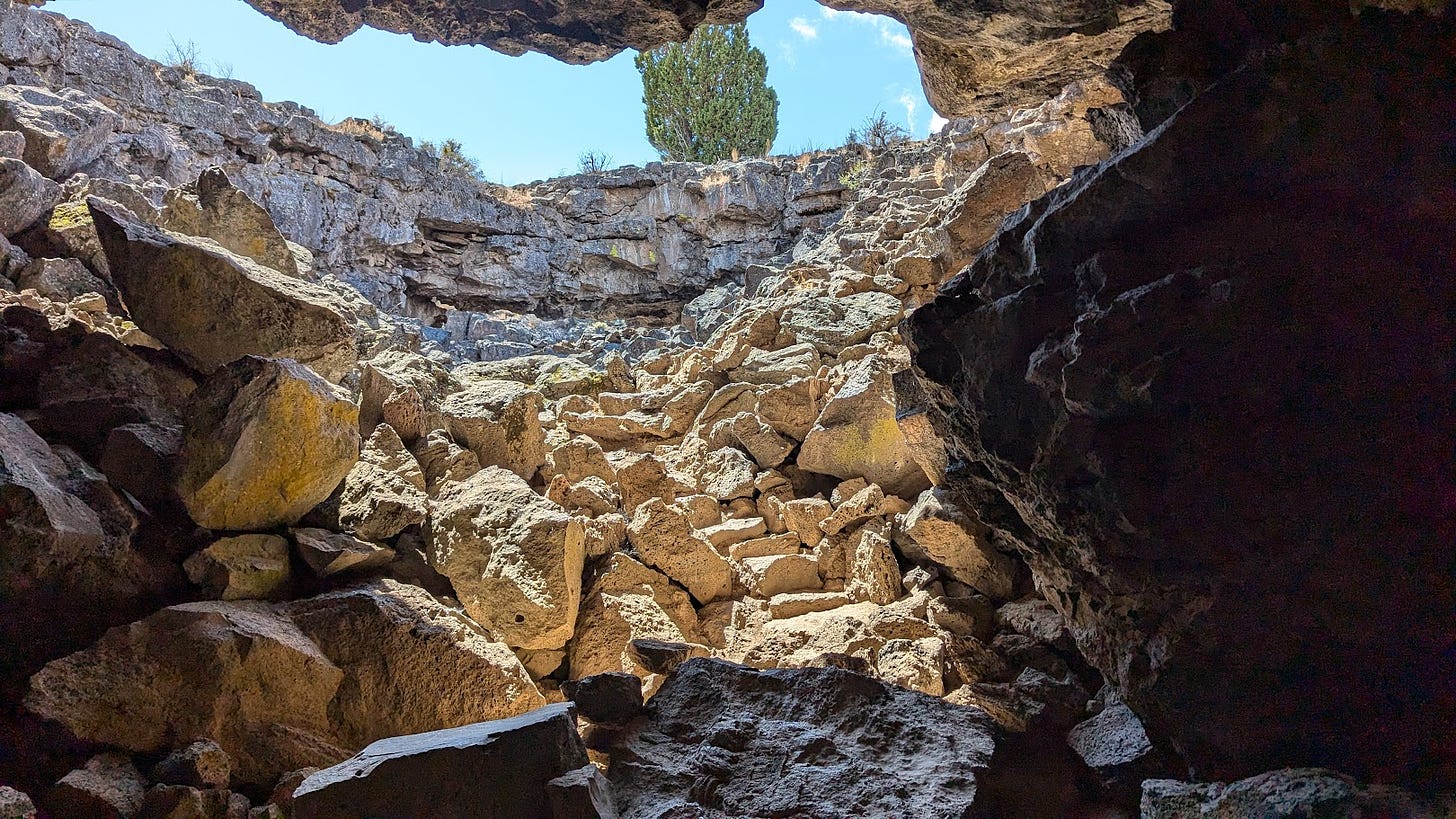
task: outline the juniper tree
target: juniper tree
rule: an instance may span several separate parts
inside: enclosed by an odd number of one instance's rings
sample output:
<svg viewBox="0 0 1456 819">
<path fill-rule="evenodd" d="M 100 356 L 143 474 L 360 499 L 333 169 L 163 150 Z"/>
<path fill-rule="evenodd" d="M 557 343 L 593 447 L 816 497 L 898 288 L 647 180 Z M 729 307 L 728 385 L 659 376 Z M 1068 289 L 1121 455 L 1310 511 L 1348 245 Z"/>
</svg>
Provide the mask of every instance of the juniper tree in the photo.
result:
<svg viewBox="0 0 1456 819">
<path fill-rule="evenodd" d="M 696 28 L 687 41 L 640 53 L 635 61 L 643 80 L 643 98 L 648 140 L 664 159 L 708 163 L 739 156 L 762 156 L 768 154 L 776 137 L 778 100 L 775 91 L 766 85 L 767 69 L 764 53 L 751 45 L 744 24 L 724 26 L 707 25 Z"/>
</svg>

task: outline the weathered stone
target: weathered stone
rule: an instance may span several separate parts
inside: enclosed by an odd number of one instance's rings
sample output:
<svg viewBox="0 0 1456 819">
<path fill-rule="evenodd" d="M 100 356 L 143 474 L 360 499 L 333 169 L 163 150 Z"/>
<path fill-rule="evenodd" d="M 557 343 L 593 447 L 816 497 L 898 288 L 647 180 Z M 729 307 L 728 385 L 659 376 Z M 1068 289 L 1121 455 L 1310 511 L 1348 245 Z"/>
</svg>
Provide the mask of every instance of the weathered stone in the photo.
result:
<svg viewBox="0 0 1456 819">
<path fill-rule="evenodd" d="M 61 194 L 60 187 L 20 160 L 0 157 L 0 235 L 13 236 L 33 225 L 59 201 Z"/>
<path fill-rule="evenodd" d="M 1157 765 L 1153 747 L 1141 723 L 1133 712 L 1113 694 L 1111 699 L 1099 713 L 1075 726 L 1067 735 L 1067 740 L 1073 751 L 1108 785 L 1123 784 L 1135 786 L 1156 773 Z"/>
<path fill-rule="evenodd" d="M 167 230 L 187 236 L 210 238 L 236 255 L 248 258 L 266 268 L 297 278 L 300 274 L 296 258 L 267 211 L 234 185 L 221 167 L 204 170 L 195 183 L 168 191 L 158 225 Z"/>
<path fill-rule="evenodd" d="M 697 616 L 688 594 L 672 584 L 666 577 L 622 553 L 610 556 L 584 597 L 576 634 L 570 646 L 570 668 L 573 678 L 613 671 L 630 671 L 642 676 L 656 671 L 653 666 L 640 663 L 630 646 L 633 641 L 646 638 L 685 643 L 697 640 Z"/>
<path fill-rule="evenodd" d="M 844 478 L 862 477 L 870 483 L 879 484 L 887 493 L 905 497 L 912 497 L 930 485 L 896 420 L 896 401 L 893 380 L 894 363 L 876 355 L 849 366 L 843 384 L 824 408 L 813 428 L 804 439 L 797 461 L 800 468 Z"/>
<path fill-rule="evenodd" d="M 639 506 L 650 499 L 659 498 L 668 502 L 674 501 L 679 494 L 690 494 L 693 490 L 680 493 L 678 483 L 669 476 L 666 467 L 661 460 L 651 455 L 640 455 L 617 465 L 617 481 L 621 495 L 624 513 L 629 516 L 633 515 Z"/>
<path fill-rule="evenodd" d="M 168 755 L 151 769 L 150 778 L 154 783 L 202 788 L 228 788 L 231 778 L 232 760 L 222 748 L 211 740 L 198 740 Z"/>
<path fill-rule="evenodd" d="M 316 576 L 323 578 L 345 573 L 365 573 L 384 567 L 396 558 L 396 550 L 358 539 L 351 535 L 315 528 L 296 528 L 289 531 L 298 555 Z"/>
<path fill-rule="evenodd" d="M 850 496 L 839 501 L 832 514 L 819 525 L 824 534 L 835 535 L 858 526 L 882 514 L 882 506 L 885 500 L 885 494 L 877 484 L 872 483 L 854 491 Z M 837 497 L 845 490 L 844 484 L 834 491 Z"/>
<path fill-rule="evenodd" d="M 94 296 L 108 292 L 110 288 L 108 284 L 93 274 L 77 259 L 63 259 L 43 258 L 35 260 L 16 275 L 15 280 L 18 288 L 35 290 L 43 296 L 56 301 L 69 302 L 89 295 Z M 100 303 L 105 310 L 105 300 L 103 296 Z"/>
<path fill-rule="evenodd" d="M 463 481 L 480 471 L 481 465 L 475 453 L 459 446 L 442 430 L 433 430 L 426 437 L 419 439 L 411 450 L 424 471 L 428 490 L 431 495 L 436 495 L 444 483 Z"/>
<path fill-rule="evenodd" d="M 338 380 L 353 368 L 357 357 L 353 332 L 336 297 L 327 290 L 273 271 L 210 242 L 166 231 L 140 222 L 130 212 L 95 196 L 86 201 L 109 263 L 111 279 L 122 294 L 136 323 L 204 374 L 247 355 L 296 359 L 332 381 Z"/>
<path fill-rule="evenodd" d="M 736 560 L 742 560 L 754 557 L 764 557 L 774 555 L 791 555 L 800 553 L 801 542 L 795 533 L 789 533 L 757 537 L 728 545 L 729 556 Z"/>
<path fill-rule="evenodd" d="M 598 477 L 610 484 L 617 481 L 616 471 L 608 462 L 600 444 L 587 436 L 575 435 L 565 443 L 552 449 L 547 453 L 545 465 L 541 468 L 543 477 L 549 481 L 557 475 L 563 475 L 572 485 L 588 477 Z"/>
<path fill-rule="evenodd" d="M 735 563 L 736 573 L 739 581 L 748 591 L 750 595 L 766 599 L 785 593 L 812 591 L 822 587 L 817 561 L 811 556 L 796 554 L 746 558 Z"/>
<path fill-rule="evenodd" d="M 955 579 L 995 599 L 1007 599 L 1012 595 L 1016 578 L 1016 563 L 1008 556 L 1000 553 L 989 541 L 991 530 L 964 513 L 950 498 L 945 490 L 931 489 L 920 494 L 911 510 L 898 522 L 895 541 L 910 560 L 933 563 Z"/>
<path fill-rule="evenodd" d="M 900 596 L 901 584 L 901 574 L 886 534 L 887 526 L 865 525 L 851 538 L 847 555 L 846 579 L 845 590 L 851 599 L 857 601 L 868 601 L 883 605 L 891 603 Z"/>
<path fill-rule="evenodd" d="M 785 619 L 818 612 L 828 611 L 851 603 L 849 596 L 842 592 L 791 592 L 774 595 L 769 600 L 769 610 L 774 619 Z"/>
<path fill-rule="evenodd" d="M 1152 779 L 1144 782 L 1140 815 L 1149 819 L 1183 819 L 1187 817 L 1221 816 L 1281 819 L 1310 816 L 1352 817 L 1365 816 L 1397 816 L 1415 819 L 1437 819 L 1448 814 L 1452 806 L 1448 798 L 1443 805 L 1396 788 L 1361 785 L 1347 776 L 1327 769 L 1303 768 L 1273 771 L 1232 783 L 1188 783 L 1164 779 Z"/>
<path fill-rule="evenodd" d="M 0 819 L 35 819 L 36 815 L 35 805 L 28 795 L 22 792 L 6 786 L 0 786 Z"/>
<path fill-rule="evenodd" d="M 701 605 L 726 596 L 730 593 L 733 574 L 732 569 L 724 557 L 714 550 L 708 542 L 692 528 L 686 512 L 655 497 L 638 507 L 631 520 L 628 530 L 629 541 L 645 563 L 657 569 L 685 587 Z"/>
<path fill-rule="evenodd" d="M 785 524 L 789 531 L 797 535 L 804 545 L 810 548 L 817 547 L 824 537 L 821 525 L 834 512 L 831 504 L 821 498 L 801 498 L 785 502 L 783 512 Z"/>
<path fill-rule="evenodd" d="M 886 293 L 869 292 L 843 297 L 811 297 L 787 309 L 782 316 L 781 324 L 785 331 L 793 335 L 796 342 L 812 344 L 819 352 L 827 356 L 836 356 L 845 348 L 869 339 L 873 334 L 894 327 L 902 315 L 902 306 L 899 299 Z"/>
<path fill-rule="evenodd" d="M 633 674 L 618 671 L 595 674 L 564 682 L 562 686 L 562 693 L 575 703 L 581 716 L 594 722 L 609 724 L 626 724 L 641 712 L 643 704 L 641 680 Z"/>
<path fill-rule="evenodd" d="M 970 812 L 976 798 L 977 776 L 989 765 L 999 732 L 983 711 L 954 705 L 837 669 L 811 669 L 756 671 L 719 660 L 689 660 L 649 701 L 646 724 L 623 744 L 630 764 L 613 765 L 611 773 L 623 817 L 654 816 L 690 811 L 693 803 L 682 782 L 712 793 L 718 809 L 729 815 L 961 816 Z M 713 747 L 713 754 L 695 753 L 695 749 Z"/>
<path fill-rule="evenodd" d="M 204 587 L 213 597 L 227 601 L 276 598 L 285 594 L 290 578 L 289 543 L 281 536 L 253 534 L 221 539 L 188 558 L 184 564 L 188 577 L 194 584 Z"/>
<path fill-rule="evenodd" d="M 84 767 L 70 772 L 59 781 L 46 800 L 46 806 L 51 813 L 60 816 L 95 817 L 95 819 L 129 819 L 140 812 L 145 798 L 146 782 L 128 757 L 122 754 L 106 753 L 90 758 Z"/>
<path fill-rule="evenodd" d="M 631 641 L 628 646 L 629 653 L 638 666 L 649 673 L 661 675 L 668 675 L 689 658 L 706 655 L 703 646 L 648 638 L 639 638 Z"/>
<path fill-rule="evenodd" d="M 407 527 L 423 523 L 429 513 L 425 474 L 391 425 L 382 424 L 376 428 L 363 448 L 359 459 L 344 478 L 339 510 L 339 522 L 365 540 L 386 541 Z"/>
<path fill-rule="evenodd" d="M 96 159 L 122 122 L 121 118 L 112 110 L 78 89 L 67 88 L 57 91 L 35 86 L 10 85 L 0 88 L 0 129 L 18 131 L 25 136 L 25 162 L 51 179 L 62 181 Z"/>
<path fill-rule="evenodd" d="M 484 815 L 517 816 L 526 819 L 549 819 L 553 816 L 547 782 L 587 764 L 586 752 L 577 731 L 571 704 L 548 705 L 521 716 L 438 731 L 378 740 L 349 760 L 310 776 L 294 793 L 294 816 L 298 819 L 339 819 L 375 816 L 434 816 L 443 819 L 463 819 Z"/>
<path fill-rule="evenodd" d="M 184 437 L 179 456 L 177 490 L 194 521 L 207 528 L 238 530 L 260 529 L 296 521 L 330 495 L 358 458 L 357 408 L 343 393 L 296 362 L 247 357 L 219 370 L 198 388 L 186 407 Z"/>
<path fill-rule="evenodd" d="M 584 535 L 580 523 L 559 506 L 536 494 L 519 476 L 498 467 L 488 467 L 463 482 L 447 485 L 440 493 L 429 525 L 429 563 L 450 579 L 467 612 L 511 646 L 529 649 L 554 649 L 565 645 L 572 635 L 581 598 L 581 578 L 585 556 Z"/>
<path fill-rule="evenodd" d="M 146 819 L 250 819 L 250 803 L 244 795 L 214 788 L 200 789 L 188 786 L 158 784 L 147 790 L 140 815 Z"/>
<path fill-rule="evenodd" d="M 405 443 L 413 443 L 428 431 L 425 426 L 425 417 L 426 411 L 422 395 L 414 386 L 404 386 L 394 390 L 385 398 L 380 407 L 382 422 L 391 426 Z"/>
<path fill-rule="evenodd" d="M 944 642 L 936 636 L 916 640 L 890 639 L 880 648 L 875 666 L 878 677 L 887 682 L 938 697 L 945 694 L 944 676 Z"/>
<path fill-rule="evenodd" d="M 529 481 L 545 461 L 544 433 L 538 416 L 545 406 L 541 394 L 513 381 L 476 381 L 468 388 L 445 399 L 440 410 L 448 416 L 449 429 L 452 436 L 475 453 L 482 466 L 500 466 Z"/>
<path fill-rule="evenodd" d="M 596 765 L 589 764 L 551 780 L 546 786 L 551 803 L 551 819 L 618 819 L 609 782 Z"/>
</svg>

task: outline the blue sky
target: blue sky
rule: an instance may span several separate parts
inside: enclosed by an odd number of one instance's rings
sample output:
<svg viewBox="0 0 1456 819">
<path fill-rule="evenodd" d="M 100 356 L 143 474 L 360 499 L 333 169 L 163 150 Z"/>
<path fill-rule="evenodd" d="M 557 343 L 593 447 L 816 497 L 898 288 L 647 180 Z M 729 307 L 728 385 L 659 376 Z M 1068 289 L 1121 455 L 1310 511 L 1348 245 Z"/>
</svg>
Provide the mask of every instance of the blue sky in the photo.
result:
<svg viewBox="0 0 1456 819">
<path fill-rule="evenodd" d="M 328 122 L 348 116 L 379 116 L 416 140 L 459 139 L 491 180 L 511 184 L 574 172 L 582 150 L 604 150 L 616 164 L 642 164 L 657 158 L 643 135 L 641 87 L 631 51 L 589 66 L 570 66 L 536 53 L 513 58 L 479 47 L 422 45 L 409 37 L 364 29 L 336 46 L 321 45 L 298 36 L 238 0 L 53 0 L 45 8 L 80 19 L 116 36 L 147 56 L 163 60 L 173 39 L 195 44 L 209 73 L 227 73 L 256 85 L 268 100 L 293 100 L 313 108 Z M 768 0 L 765 8 L 748 19 L 751 39 L 768 56 L 769 82 L 780 95 L 780 123 L 776 154 L 841 144 L 848 130 L 879 109 L 920 137 L 929 133 L 933 113 L 925 101 L 905 27 L 888 18 L 829 10 L 810 0 Z"/>
</svg>

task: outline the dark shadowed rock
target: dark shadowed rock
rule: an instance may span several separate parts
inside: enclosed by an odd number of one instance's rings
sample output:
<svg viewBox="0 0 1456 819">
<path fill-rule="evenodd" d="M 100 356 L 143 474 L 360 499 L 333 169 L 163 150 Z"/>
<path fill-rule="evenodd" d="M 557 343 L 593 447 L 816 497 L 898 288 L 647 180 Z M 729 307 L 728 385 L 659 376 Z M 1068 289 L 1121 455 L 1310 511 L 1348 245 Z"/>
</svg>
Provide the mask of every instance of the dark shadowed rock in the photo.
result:
<svg viewBox="0 0 1456 819">
<path fill-rule="evenodd" d="M 182 432 L 180 426 L 141 423 L 121 425 L 110 431 L 103 447 L 100 468 L 114 486 L 124 490 L 145 504 L 159 503 L 175 499 L 174 479 L 175 461 L 181 446 Z"/>
<path fill-rule="evenodd" d="M 617 819 L 618 815 L 613 800 L 610 783 L 595 764 L 589 764 L 547 782 L 547 789 L 552 809 L 552 819 Z"/>
<path fill-rule="evenodd" d="M 428 733 L 394 737 L 373 743 L 353 758 L 309 777 L 294 793 L 295 819 L 329 819 L 430 816 L 442 819 L 471 819 L 482 816 L 509 816 L 524 819 L 552 819 L 553 813 L 547 782 L 587 764 L 586 751 L 576 730 L 573 706 L 556 703 L 517 717 Z"/>
<path fill-rule="evenodd" d="M 141 810 L 145 796 L 146 782 L 126 754 L 107 753 L 91 758 L 84 766 L 65 775 L 47 797 L 45 806 L 52 815 L 92 819 L 130 819 Z"/>
<path fill-rule="evenodd" d="M 353 367 L 357 358 L 353 330 L 342 314 L 345 309 L 329 291 L 262 266 L 207 239 L 198 239 L 147 225 L 116 204 L 93 197 L 86 200 L 109 263 L 112 281 L 123 295 L 134 321 L 198 370 L 208 373 L 247 354 L 294 359 L 313 368 L 326 378 L 337 381 Z"/>
<path fill-rule="evenodd" d="M 1143 819 L 1200 819 L 1204 817 L 1257 817 L 1261 819 L 1298 819 L 1304 817 L 1330 817 L 1334 819 L 1358 819 L 1362 817 L 1401 817 L 1405 819 L 1439 819 L 1450 816 L 1456 805 L 1456 799 L 1428 800 L 1397 788 L 1361 785 L 1349 777 L 1327 769 L 1305 768 L 1273 771 L 1232 783 L 1190 783 L 1171 780 L 1149 780 L 1144 783 L 1140 814 Z"/>
<path fill-rule="evenodd" d="M 1000 733 L 985 713 L 835 668 L 755 670 L 718 660 L 694 659 L 684 664 L 647 703 L 647 720 L 614 751 L 611 775 L 622 817 L 692 816 L 706 808 L 725 815 L 850 817 L 864 816 L 963 817 L 975 803 L 978 778 L 990 762 Z"/>
<path fill-rule="evenodd" d="M 1067 735 L 1067 742 L 1075 753 L 1108 785 L 1136 786 L 1143 780 L 1159 772 L 1154 749 L 1141 723 L 1130 709 L 1114 697 L 1099 713 L 1075 726 Z"/>
<path fill-rule="evenodd" d="M 576 704 L 582 716 L 594 722 L 606 724 L 625 724 L 639 714 L 643 708 L 642 682 L 636 675 L 624 672 L 606 672 L 566 681 L 562 685 L 562 693 Z"/>
<path fill-rule="evenodd" d="M 375 570 L 387 565 L 395 559 L 395 550 L 359 539 L 351 535 L 315 528 L 297 528 L 290 531 L 298 555 L 315 575 L 322 578 L 348 572 L 363 573 Z"/>
<path fill-rule="evenodd" d="M 0 786 L 0 819 L 35 819 L 36 813 L 35 805 L 28 795 L 22 792 L 6 786 Z"/>
<path fill-rule="evenodd" d="M 244 795 L 223 789 L 211 788 L 201 789 L 189 786 L 160 784 L 152 787 L 146 793 L 139 819 L 249 819 L 250 802 Z"/>
<path fill-rule="evenodd" d="M 1133 152 L 1085 174 L 1023 210 L 965 273 L 908 321 L 918 367 L 943 388 L 941 431 L 954 438 L 953 485 L 989 525 L 1020 541 L 1041 589 L 1065 617 L 1084 655 L 1107 675 L 1153 735 L 1170 737 L 1200 776 L 1236 778 L 1283 765 L 1327 764 L 1363 778 L 1451 781 L 1456 764 L 1448 728 L 1456 718 L 1456 663 L 1450 632 L 1453 468 L 1452 338 L 1456 336 L 1456 258 L 1453 254 L 1456 120 L 1434 113 L 1456 106 L 1455 66 L 1442 25 L 1420 16 L 1371 14 L 1256 61 L 1195 99 Z"/>
<path fill-rule="evenodd" d="M 166 756 L 151 769 L 150 777 L 154 783 L 194 787 L 228 788 L 231 778 L 232 760 L 218 744 L 210 740 L 198 740 Z"/>
</svg>

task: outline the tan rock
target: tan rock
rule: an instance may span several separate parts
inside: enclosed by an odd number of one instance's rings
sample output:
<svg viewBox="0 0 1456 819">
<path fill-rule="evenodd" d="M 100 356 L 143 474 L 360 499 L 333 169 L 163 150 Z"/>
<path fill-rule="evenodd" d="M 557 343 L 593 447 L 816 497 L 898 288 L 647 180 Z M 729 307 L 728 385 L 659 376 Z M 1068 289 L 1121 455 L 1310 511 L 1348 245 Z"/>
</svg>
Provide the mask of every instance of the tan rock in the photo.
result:
<svg viewBox="0 0 1456 819">
<path fill-rule="evenodd" d="M 751 350 L 741 365 L 728 374 L 734 381 L 751 384 L 785 384 L 796 379 L 812 377 L 817 373 L 821 365 L 820 356 L 812 344 L 800 343 L 774 351 L 759 349 Z"/>
<path fill-rule="evenodd" d="M 380 407 L 382 421 L 392 427 L 404 443 L 412 443 L 426 433 L 425 424 L 425 406 L 420 392 L 413 386 L 406 385 L 395 389 L 385 398 Z"/>
<path fill-rule="evenodd" d="M 797 554 L 746 558 L 735 563 L 738 578 L 751 596 L 767 599 L 780 594 L 818 590 L 822 585 L 816 560 L 810 556 Z"/>
<path fill-rule="evenodd" d="M 797 444 L 779 433 L 753 413 L 741 412 L 714 425 L 709 439 L 722 444 L 741 447 L 763 469 L 770 469 L 782 465 Z"/>
<path fill-rule="evenodd" d="M 354 536 L 317 528 L 299 528 L 290 530 L 296 551 L 301 559 L 317 577 L 323 578 L 351 572 L 362 573 L 381 568 L 394 560 L 396 555 L 393 549 L 358 539 Z"/>
<path fill-rule="evenodd" d="M 767 529 L 763 518 L 734 518 L 700 530 L 700 534 L 720 553 L 727 553 L 731 547 L 744 541 L 760 537 L 766 533 Z"/>
<path fill-rule="evenodd" d="M 427 490 L 432 496 L 438 493 L 443 483 L 454 481 L 463 481 L 480 471 L 481 465 L 475 453 L 456 444 L 444 430 L 433 430 L 425 437 L 418 440 L 411 450 L 423 470 L 426 480 Z"/>
<path fill-rule="evenodd" d="M 193 394 L 184 412 L 184 435 L 179 457 L 177 491 L 193 520 L 207 529 L 256 530 L 294 522 L 329 496 L 358 459 L 357 407 L 339 390 L 296 362 L 247 356 L 215 372 Z"/>
<path fill-rule="evenodd" d="M 765 423 L 786 437 L 795 441 L 805 441 L 825 407 L 825 383 L 819 378 L 804 378 L 793 380 L 783 385 L 759 388 L 756 405 L 754 411 Z"/>
<path fill-rule="evenodd" d="M 1013 595 L 1016 576 L 1016 563 L 1012 558 L 996 550 L 990 541 L 990 530 L 970 517 L 954 503 L 945 491 L 931 488 L 920 495 L 913 506 L 900 520 L 897 528 L 896 541 L 908 559 L 938 566 L 955 579 L 972 587 L 994 599 L 1003 600 Z"/>
<path fill-rule="evenodd" d="M 623 513 L 630 517 L 641 504 L 652 498 L 658 498 L 671 502 L 680 494 L 691 494 L 691 492 L 681 492 L 678 482 L 668 475 L 666 465 L 654 455 L 634 455 L 617 465 L 617 481 L 622 500 Z"/>
<path fill-rule="evenodd" d="M 821 528 L 826 534 L 833 535 L 859 525 L 880 515 L 885 496 L 880 487 L 875 484 L 870 484 L 839 504 L 832 514 L 821 523 Z"/>
<path fill-rule="evenodd" d="M 425 474 L 393 428 L 387 424 L 379 424 L 364 447 L 359 460 L 344 479 L 339 512 L 339 522 L 365 540 L 381 542 L 393 537 L 408 526 L 422 524 L 429 513 Z"/>
<path fill-rule="evenodd" d="M 547 452 L 545 464 L 542 468 L 542 476 L 548 481 L 561 474 L 573 485 L 590 476 L 598 477 L 610 484 L 617 481 L 616 471 L 608 461 L 600 444 L 588 436 L 574 435 L 564 444 L 551 449 Z"/>
<path fill-rule="evenodd" d="M 888 640 L 880 649 L 875 663 L 878 677 L 887 682 L 938 697 L 945 695 L 944 678 L 945 645 L 939 637 L 926 637 L 914 640 L 900 639 Z"/>
<path fill-rule="evenodd" d="M 632 640 L 646 638 L 689 643 L 698 642 L 697 617 L 688 594 L 675 586 L 663 575 L 622 554 L 613 554 L 591 585 L 582 604 L 579 628 L 569 647 L 571 677 L 575 679 L 593 674 L 614 671 L 628 671 L 645 677 L 647 671 L 638 666 L 629 649 Z"/>
<path fill-rule="evenodd" d="M 290 566 L 288 541 L 276 535 L 254 534 L 221 539 L 189 557 L 183 564 L 188 577 L 193 583 L 203 587 L 216 598 L 228 601 L 277 598 L 285 592 L 290 579 Z"/>
<path fill-rule="evenodd" d="M 719 500 L 709 495 L 701 494 L 679 496 L 674 503 L 688 511 L 690 524 L 695 528 L 701 530 L 706 530 L 723 522 L 723 511 Z"/>
<path fill-rule="evenodd" d="M 507 469 L 529 481 L 545 461 L 545 434 L 538 417 L 544 408 L 544 400 L 540 393 L 515 382 L 503 381 L 476 381 L 470 387 L 443 400 L 440 409 L 447 416 L 450 434 L 458 441 L 475 453 L 482 466 L 499 466 Z"/>
<path fill-rule="evenodd" d="M 726 559 L 716 552 L 706 540 L 693 529 L 685 511 L 655 497 L 639 506 L 630 522 L 628 532 L 629 541 L 645 563 L 686 587 L 694 599 L 703 604 L 728 596 L 731 588 L 733 572 Z"/>
<path fill-rule="evenodd" d="M 845 592 L 788 592 L 772 596 L 769 600 L 769 609 L 774 619 L 784 619 L 819 612 L 832 610 L 852 603 Z"/>
<path fill-rule="evenodd" d="M 232 253 L 249 258 L 259 265 L 298 278 L 301 274 L 293 253 L 266 210 L 235 186 L 220 166 L 204 170 L 194 183 L 167 191 L 158 226 L 173 232 L 189 236 L 210 238 Z"/>
<path fill-rule="evenodd" d="M 94 197 L 87 200 L 97 232 L 108 259 L 112 281 L 124 297 L 134 322 L 193 367 L 207 374 L 247 354 L 297 360 L 336 383 L 354 367 L 357 358 L 353 329 L 345 316 L 348 310 L 327 290 L 270 269 L 235 254 L 209 240 L 184 236 L 142 223 L 122 207 Z"/>
<path fill-rule="evenodd" d="M 565 476 L 558 475 L 551 480 L 546 492 L 546 497 L 572 512 L 583 513 L 591 517 L 618 512 L 620 508 L 620 499 L 615 488 L 599 477 L 589 476 L 574 484 L 569 482 Z"/>
<path fill-rule="evenodd" d="M 781 322 L 783 329 L 792 335 L 797 342 L 811 344 L 820 352 L 828 356 L 835 356 L 843 349 L 868 339 L 875 333 L 892 328 L 900 319 L 902 311 L 899 299 L 887 293 L 867 292 L 841 297 L 823 296 L 806 298 L 784 312 Z"/>
<path fill-rule="evenodd" d="M 783 518 L 788 531 L 796 534 L 807 547 L 814 548 L 825 538 L 821 525 L 834 512 L 831 504 L 821 498 L 803 498 L 789 501 L 783 504 Z"/>
<path fill-rule="evenodd" d="M 767 621 L 747 640 L 742 653 L 744 663 L 761 668 L 784 667 L 803 667 L 816 664 L 816 659 L 825 654 L 845 654 L 862 659 L 873 669 L 880 649 L 887 641 L 897 639 L 913 640 L 937 636 L 933 627 L 909 611 L 893 607 L 883 607 L 870 603 L 856 603 L 823 611 Z"/>
<path fill-rule="evenodd" d="M 728 548 L 729 555 L 736 560 L 742 560 L 753 557 L 799 554 L 801 542 L 796 534 L 789 533 L 754 538 L 731 544 Z"/>
<path fill-rule="evenodd" d="M 384 406 L 392 397 L 412 390 L 420 395 L 422 409 L 421 436 L 435 429 L 445 429 L 448 423 L 439 411 L 439 404 L 448 395 L 462 388 L 444 366 L 422 355 L 407 350 L 391 349 L 377 355 L 360 366 L 360 414 L 361 434 L 370 435 L 379 423 L 385 422 Z M 410 445 L 415 443 L 406 430 L 395 429 Z"/>
<path fill-rule="evenodd" d="M 741 662 L 746 651 L 753 646 L 760 637 L 762 629 L 772 618 L 768 601 L 749 597 L 718 601 L 701 608 L 698 614 L 699 630 L 707 644 L 716 649 L 717 656 L 736 662 Z"/>
<path fill-rule="evenodd" d="M 884 606 L 899 598 L 901 591 L 901 574 L 887 536 L 888 526 L 869 524 L 859 530 L 851 539 L 845 591 L 856 601 L 870 601 Z"/>
<path fill-rule="evenodd" d="M 929 487 L 930 483 L 896 422 L 896 398 L 892 380 L 894 366 L 887 358 L 875 355 L 849 366 L 844 382 L 827 404 L 804 440 L 797 462 L 801 469 L 847 478 L 862 477 L 871 483 L 879 484 L 887 493 L 910 497 Z"/>
<path fill-rule="evenodd" d="M 581 524 L 558 505 L 536 494 L 521 478 L 499 467 L 488 467 L 463 482 L 447 484 L 438 497 L 429 525 L 428 560 L 437 571 L 449 578 L 467 613 L 513 648 L 552 649 L 564 646 L 573 634 L 581 597 L 581 578 L 585 556 L 585 540 Z"/>
<path fill-rule="evenodd" d="M 583 529 L 587 557 L 598 558 L 622 550 L 627 545 L 627 522 L 621 514 L 614 513 L 591 518 L 576 517 Z"/>
<path fill-rule="evenodd" d="M 102 817 L 106 819 L 132 817 L 140 813 L 145 803 L 147 782 L 126 754 L 104 753 L 90 758 L 83 767 L 72 771 L 60 779 L 46 801 L 46 806 L 54 815 L 73 817 Z"/>
</svg>

